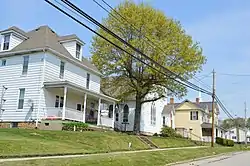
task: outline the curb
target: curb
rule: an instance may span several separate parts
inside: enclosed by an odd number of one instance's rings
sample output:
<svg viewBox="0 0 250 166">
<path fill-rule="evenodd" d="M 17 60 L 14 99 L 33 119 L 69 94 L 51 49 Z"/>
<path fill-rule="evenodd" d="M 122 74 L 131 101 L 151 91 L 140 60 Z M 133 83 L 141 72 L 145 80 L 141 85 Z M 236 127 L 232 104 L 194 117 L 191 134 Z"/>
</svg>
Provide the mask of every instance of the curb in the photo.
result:
<svg viewBox="0 0 250 166">
<path fill-rule="evenodd" d="M 186 164 L 192 162 L 198 161 L 206 159 L 215 158 L 213 157 L 218 157 L 231 154 L 234 155 L 236 153 L 242 153 L 246 151 L 234 151 L 236 152 L 232 152 L 222 153 L 220 154 L 207 156 L 193 159 L 181 161 L 167 164 L 163 166 L 173 166 L 181 164 Z"/>
</svg>

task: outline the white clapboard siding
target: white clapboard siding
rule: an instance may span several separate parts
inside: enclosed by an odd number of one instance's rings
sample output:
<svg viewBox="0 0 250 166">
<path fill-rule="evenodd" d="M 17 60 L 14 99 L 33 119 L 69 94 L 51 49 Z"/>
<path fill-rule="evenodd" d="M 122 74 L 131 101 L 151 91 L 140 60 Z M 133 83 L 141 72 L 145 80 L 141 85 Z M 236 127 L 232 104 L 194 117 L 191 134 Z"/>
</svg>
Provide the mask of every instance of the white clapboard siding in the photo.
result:
<svg viewBox="0 0 250 166">
<path fill-rule="evenodd" d="M 72 63 L 65 61 L 64 60 L 65 63 L 64 78 L 62 79 L 59 78 L 60 68 L 61 58 L 60 60 L 57 56 L 47 53 L 46 56 L 45 78 L 45 82 L 58 81 L 68 81 L 73 83 L 79 86 L 86 88 L 86 83 L 87 71 L 82 68 L 79 67 Z M 100 77 L 90 72 L 88 72 L 90 75 L 90 90 L 92 90 L 99 93 L 100 91 Z"/>
<path fill-rule="evenodd" d="M 71 42 L 66 42 L 62 43 L 62 44 L 70 54 L 74 57 L 76 57 L 76 41 L 69 41 Z"/>
<path fill-rule="evenodd" d="M 22 75 L 23 63 L 23 56 L 14 56 L 5 58 L 7 61 L 6 66 L 0 66 L 0 86 L 1 90 L 4 85 L 7 89 L 4 95 L 5 102 L 3 105 L 4 112 L 0 118 L 4 121 L 29 121 L 36 118 L 36 111 L 38 108 L 39 94 L 40 90 L 41 82 L 42 63 L 43 53 L 36 54 L 30 54 L 29 60 L 28 71 L 27 75 Z M 21 111 L 17 109 L 19 94 L 19 88 L 25 88 L 24 103 L 24 107 Z M 31 110 L 28 101 L 32 100 L 34 104 L 33 113 Z"/>
<path fill-rule="evenodd" d="M 18 37 L 12 33 L 10 37 L 10 50 L 14 48 L 22 42 L 23 40 Z"/>
</svg>

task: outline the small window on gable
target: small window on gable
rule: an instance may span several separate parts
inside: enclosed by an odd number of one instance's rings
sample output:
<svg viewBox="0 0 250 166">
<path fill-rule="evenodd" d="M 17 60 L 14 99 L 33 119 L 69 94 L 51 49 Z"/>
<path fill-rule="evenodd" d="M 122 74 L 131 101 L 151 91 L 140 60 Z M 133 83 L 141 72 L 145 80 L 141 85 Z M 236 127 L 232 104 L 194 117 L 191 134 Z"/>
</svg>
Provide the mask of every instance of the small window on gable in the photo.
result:
<svg viewBox="0 0 250 166">
<path fill-rule="evenodd" d="M 81 49 L 81 45 L 77 43 L 76 46 L 76 58 L 79 59 L 80 57 Z"/>
<path fill-rule="evenodd" d="M 10 34 L 8 34 L 4 36 L 3 50 L 8 50 L 9 49 L 10 41 Z"/>
<path fill-rule="evenodd" d="M 6 66 L 6 59 L 3 59 L 2 62 L 2 66 Z"/>
</svg>

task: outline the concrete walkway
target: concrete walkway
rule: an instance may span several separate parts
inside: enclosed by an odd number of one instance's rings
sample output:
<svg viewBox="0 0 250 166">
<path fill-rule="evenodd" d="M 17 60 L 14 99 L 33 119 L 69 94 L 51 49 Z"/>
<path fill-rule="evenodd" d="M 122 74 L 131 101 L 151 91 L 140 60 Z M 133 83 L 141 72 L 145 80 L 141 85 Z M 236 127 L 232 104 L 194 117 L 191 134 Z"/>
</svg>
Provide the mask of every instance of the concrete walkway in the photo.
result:
<svg viewBox="0 0 250 166">
<path fill-rule="evenodd" d="M 195 146 L 193 147 L 188 147 L 170 148 L 154 149 L 144 150 L 126 151 L 115 152 L 105 153 L 87 154 L 77 155 L 73 155 L 55 156 L 38 157 L 34 157 L 16 158 L 12 158 L 0 159 L 0 162 L 17 161 L 37 160 L 44 159 L 50 159 L 67 158 L 72 158 L 83 157 L 100 156 L 111 155 L 128 154 L 138 153 L 145 152 L 149 152 L 166 151 L 175 150 L 188 149 L 192 149 L 205 148 L 208 146 Z"/>
</svg>

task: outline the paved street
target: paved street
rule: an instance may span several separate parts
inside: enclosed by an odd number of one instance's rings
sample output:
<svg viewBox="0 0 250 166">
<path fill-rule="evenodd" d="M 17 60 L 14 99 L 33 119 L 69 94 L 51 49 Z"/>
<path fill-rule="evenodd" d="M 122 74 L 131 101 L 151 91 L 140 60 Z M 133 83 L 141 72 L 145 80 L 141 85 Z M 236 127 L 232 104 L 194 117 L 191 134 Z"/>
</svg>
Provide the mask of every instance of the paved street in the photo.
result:
<svg viewBox="0 0 250 166">
<path fill-rule="evenodd" d="M 249 166 L 250 164 L 250 152 L 237 152 L 239 153 L 229 154 L 231 155 L 226 155 L 218 157 L 207 159 L 199 161 L 195 161 L 190 163 L 177 165 L 178 166 L 191 166 L 189 165 L 196 166 Z"/>
</svg>

